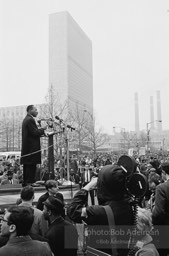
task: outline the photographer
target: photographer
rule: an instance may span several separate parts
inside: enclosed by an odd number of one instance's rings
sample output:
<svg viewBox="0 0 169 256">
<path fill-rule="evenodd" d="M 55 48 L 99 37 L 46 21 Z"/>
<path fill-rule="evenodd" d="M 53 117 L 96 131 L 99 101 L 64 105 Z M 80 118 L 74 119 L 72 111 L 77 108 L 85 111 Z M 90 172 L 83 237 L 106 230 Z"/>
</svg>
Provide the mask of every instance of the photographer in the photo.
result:
<svg viewBox="0 0 169 256">
<path fill-rule="evenodd" d="M 77 192 L 72 201 L 69 207 L 67 212 L 70 219 L 77 223 L 82 223 L 83 220 L 88 225 L 89 229 L 92 224 L 92 228 L 96 228 L 101 233 L 105 227 L 109 230 L 108 218 L 105 210 L 103 206 L 109 205 L 114 215 L 115 229 L 119 230 L 118 226 L 122 228 L 124 232 L 121 236 L 118 236 L 116 241 L 114 242 L 117 249 L 118 255 L 127 255 L 128 251 L 128 244 L 129 236 L 126 230 L 133 222 L 133 216 L 132 207 L 129 200 L 125 186 L 125 175 L 122 169 L 117 165 L 107 165 L 102 168 L 97 177 L 99 178 L 93 177 L 91 181 L 78 192 Z M 97 249 L 105 252 L 112 255 L 112 246 L 111 244 L 112 240 L 106 241 L 111 238 L 110 235 L 105 238 L 105 236 L 101 235 L 100 236 L 94 235 L 94 237 L 89 237 L 88 241 L 88 245 Z M 97 187 L 97 193 L 98 201 L 99 205 L 89 206 L 85 207 L 86 204 L 87 206 L 88 192 L 93 189 Z M 104 242 L 107 241 L 106 245 Z"/>
</svg>

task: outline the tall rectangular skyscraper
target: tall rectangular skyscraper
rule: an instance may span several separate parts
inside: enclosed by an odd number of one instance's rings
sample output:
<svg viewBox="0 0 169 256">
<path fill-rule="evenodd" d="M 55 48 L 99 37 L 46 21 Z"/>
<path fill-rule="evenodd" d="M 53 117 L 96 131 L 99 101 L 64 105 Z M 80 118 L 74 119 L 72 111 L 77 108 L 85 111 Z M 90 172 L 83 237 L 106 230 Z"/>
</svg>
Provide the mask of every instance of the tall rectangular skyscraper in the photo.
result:
<svg viewBox="0 0 169 256">
<path fill-rule="evenodd" d="M 92 49 L 92 44 L 90 40 L 79 26 L 70 15 L 68 12 L 60 12 L 58 13 L 50 14 L 49 19 L 49 85 L 52 85 L 55 89 L 62 103 L 68 100 L 70 106 L 73 104 L 77 104 L 84 109 L 88 109 L 91 113 L 93 110 L 93 90 Z"/>
</svg>

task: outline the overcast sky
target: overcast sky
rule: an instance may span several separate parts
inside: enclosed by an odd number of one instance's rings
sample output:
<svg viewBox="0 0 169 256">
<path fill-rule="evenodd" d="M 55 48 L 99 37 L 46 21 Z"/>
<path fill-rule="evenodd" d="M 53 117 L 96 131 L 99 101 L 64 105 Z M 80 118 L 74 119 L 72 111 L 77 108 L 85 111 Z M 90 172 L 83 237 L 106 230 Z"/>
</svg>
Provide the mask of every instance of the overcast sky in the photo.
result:
<svg viewBox="0 0 169 256">
<path fill-rule="evenodd" d="M 61 11 L 68 11 L 71 15 L 92 41 L 93 49 L 93 77 L 94 99 L 94 109 L 99 126 L 102 126 L 105 132 L 112 134 L 113 126 L 120 126 L 126 128 L 126 130 L 134 130 L 134 93 L 138 91 L 139 97 L 140 123 L 140 129 L 146 129 L 146 122 L 150 122 L 150 96 L 154 97 L 155 120 L 156 118 L 156 91 L 161 90 L 162 112 L 163 129 L 169 129 L 169 12 L 169 1 L 153 0 L 0 0 L 0 107 L 43 103 L 48 85 L 48 36 L 49 14 Z"/>
</svg>

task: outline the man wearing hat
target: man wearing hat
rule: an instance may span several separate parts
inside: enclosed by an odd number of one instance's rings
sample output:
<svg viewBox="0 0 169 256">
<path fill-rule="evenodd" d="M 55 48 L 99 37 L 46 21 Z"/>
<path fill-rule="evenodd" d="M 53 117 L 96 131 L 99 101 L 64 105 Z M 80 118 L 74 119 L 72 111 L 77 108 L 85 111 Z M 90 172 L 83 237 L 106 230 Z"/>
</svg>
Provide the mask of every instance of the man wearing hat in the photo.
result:
<svg viewBox="0 0 169 256">
<path fill-rule="evenodd" d="M 52 196 L 49 196 L 47 200 L 44 203 L 44 216 L 46 220 L 48 220 L 49 224 L 49 228 L 44 236 L 49 240 L 49 244 L 51 249 L 55 256 L 76 256 L 77 254 L 77 244 L 78 238 L 76 229 L 73 224 L 67 221 L 61 216 L 63 211 L 64 206 L 63 202 L 59 199 Z"/>
</svg>

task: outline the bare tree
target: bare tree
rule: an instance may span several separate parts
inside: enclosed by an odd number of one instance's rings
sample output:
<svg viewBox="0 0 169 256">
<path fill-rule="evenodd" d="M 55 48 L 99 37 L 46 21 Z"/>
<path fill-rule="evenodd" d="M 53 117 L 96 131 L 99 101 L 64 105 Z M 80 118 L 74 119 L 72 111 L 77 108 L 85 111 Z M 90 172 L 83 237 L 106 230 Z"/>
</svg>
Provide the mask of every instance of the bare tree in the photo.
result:
<svg viewBox="0 0 169 256">
<path fill-rule="evenodd" d="M 76 144 L 79 150 L 81 150 L 83 145 L 84 145 L 88 136 L 88 132 L 86 129 L 86 124 L 87 120 L 86 119 L 86 115 L 83 108 L 77 104 L 74 107 L 69 110 L 68 116 L 68 120 L 73 127 L 75 127 L 75 132 L 71 133 L 70 135 L 70 139 L 71 143 L 72 143 Z"/>
<path fill-rule="evenodd" d="M 96 128 L 96 120 L 94 116 L 89 112 L 87 110 L 88 116 L 91 118 L 88 118 L 87 126 L 86 126 L 88 137 L 88 142 L 89 142 L 94 153 L 95 156 L 97 148 L 101 147 L 102 146 L 109 141 L 109 136 L 103 132 L 102 128 Z"/>
<path fill-rule="evenodd" d="M 51 84 L 48 90 L 47 94 L 45 98 L 45 103 L 40 105 L 39 107 L 40 111 L 39 116 L 41 118 L 46 118 L 44 119 L 50 118 L 53 120 L 54 120 L 56 115 L 57 116 L 63 117 L 64 114 L 66 117 L 66 111 L 68 106 L 67 101 L 66 99 L 64 103 L 62 103 L 60 98 L 56 90 L 52 84 Z"/>
</svg>

